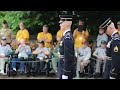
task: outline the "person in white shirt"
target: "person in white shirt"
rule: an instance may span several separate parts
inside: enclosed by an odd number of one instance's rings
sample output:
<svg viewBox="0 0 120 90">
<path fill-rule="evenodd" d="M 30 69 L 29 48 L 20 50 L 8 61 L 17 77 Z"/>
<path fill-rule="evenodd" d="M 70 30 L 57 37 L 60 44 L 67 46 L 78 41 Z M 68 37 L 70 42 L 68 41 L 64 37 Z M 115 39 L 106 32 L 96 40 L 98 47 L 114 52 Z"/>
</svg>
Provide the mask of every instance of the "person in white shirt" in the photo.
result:
<svg viewBox="0 0 120 90">
<path fill-rule="evenodd" d="M 95 77 L 99 77 L 100 75 L 100 69 L 102 63 L 103 65 L 103 70 L 102 74 L 104 72 L 106 59 L 107 59 L 106 52 L 106 44 L 107 42 L 103 40 L 101 42 L 101 47 L 98 48 L 94 51 L 93 56 L 97 57 L 96 65 L 95 76 Z"/>
<path fill-rule="evenodd" d="M 32 52 L 34 55 L 37 55 L 36 60 L 41 62 L 39 63 L 40 62 L 35 63 L 35 70 L 38 71 L 38 67 L 40 63 L 40 66 L 41 72 L 44 68 L 44 64 L 45 62 L 43 61 L 47 60 L 45 58 L 49 56 L 50 52 L 48 48 L 46 47 L 45 46 L 44 41 L 40 41 L 42 42 L 38 42 L 38 48 L 36 48 L 36 50 Z"/>
<path fill-rule="evenodd" d="M 92 48 L 88 47 L 87 41 L 83 41 L 82 43 L 82 47 L 78 50 L 78 54 L 79 60 L 77 60 L 77 70 L 76 71 L 77 77 L 79 77 L 79 73 L 82 74 L 83 74 L 84 69 L 85 65 L 86 67 L 90 61 L 89 59 L 91 58 L 91 49 Z"/>
<path fill-rule="evenodd" d="M 31 49 L 30 46 L 25 43 L 25 39 L 21 39 L 20 41 L 20 45 L 19 46 L 17 50 L 16 48 L 15 54 L 18 54 L 18 58 L 12 58 L 12 62 L 13 60 L 12 65 L 13 71 L 16 72 L 16 62 L 14 61 L 20 61 L 20 73 L 23 74 L 25 70 L 25 65 L 24 60 L 27 60 L 31 53 Z"/>
<path fill-rule="evenodd" d="M 103 40 L 107 42 L 108 41 L 108 37 L 105 33 L 103 28 L 99 28 L 99 33 L 97 37 L 97 48 L 101 46 L 101 41 Z"/>
<path fill-rule="evenodd" d="M 3 75 L 7 75 L 4 73 L 4 69 L 5 63 L 8 59 L 8 57 L 12 52 L 12 50 L 9 44 L 7 44 L 7 40 L 6 37 L 2 37 L 1 39 L 0 50 L 0 74 Z"/>
</svg>

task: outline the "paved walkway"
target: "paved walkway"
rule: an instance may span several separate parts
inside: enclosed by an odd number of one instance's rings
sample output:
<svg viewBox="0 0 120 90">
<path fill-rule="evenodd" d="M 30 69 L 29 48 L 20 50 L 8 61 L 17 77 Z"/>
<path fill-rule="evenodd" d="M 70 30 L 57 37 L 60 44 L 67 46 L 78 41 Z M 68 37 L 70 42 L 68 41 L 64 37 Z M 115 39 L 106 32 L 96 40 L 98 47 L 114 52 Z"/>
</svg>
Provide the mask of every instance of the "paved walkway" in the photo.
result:
<svg viewBox="0 0 120 90">
<path fill-rule="evenodd" d="M 50 77 L 44 76 L 38 76 L 34 77 L 32 76 L 28 77 L 24 75 L 18 75 L 13 77 L 12 75 L 11 77 L 5 76 L 0 76 L 0 79 L 58 79 L 57 76 Z M 79 79 L 96 79 L 94 78 L 76 78 Z M 100 79 L 102 78 L 97 78 Z"/>
</svg>

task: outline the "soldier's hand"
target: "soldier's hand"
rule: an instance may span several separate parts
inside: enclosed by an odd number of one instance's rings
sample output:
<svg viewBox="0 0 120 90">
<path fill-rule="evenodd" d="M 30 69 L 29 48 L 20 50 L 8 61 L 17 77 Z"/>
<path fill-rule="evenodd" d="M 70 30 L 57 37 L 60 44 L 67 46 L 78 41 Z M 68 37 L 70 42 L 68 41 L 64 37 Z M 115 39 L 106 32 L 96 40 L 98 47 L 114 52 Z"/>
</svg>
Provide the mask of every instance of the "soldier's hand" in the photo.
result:
<svg viewBox="0 0 120 90">
<path fill-rule="evenodd" d="M 106 59 L 111 60 L 112 60 L 112 57 L 109 57 Z"/>
<path fill-rule="evenodd" d="M 58 51 L 58 58 L 60 58 L 60 53 Z"/>
</svg>

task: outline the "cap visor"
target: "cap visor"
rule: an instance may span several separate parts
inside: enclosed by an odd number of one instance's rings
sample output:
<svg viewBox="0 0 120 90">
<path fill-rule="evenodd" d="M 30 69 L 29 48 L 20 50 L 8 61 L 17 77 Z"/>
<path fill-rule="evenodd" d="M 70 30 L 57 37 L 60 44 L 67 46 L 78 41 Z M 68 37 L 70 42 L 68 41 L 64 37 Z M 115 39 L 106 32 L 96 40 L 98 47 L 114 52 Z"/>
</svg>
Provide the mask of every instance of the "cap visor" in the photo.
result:
<svg viewBox="0 0 120 90">
<path fill-rule="evenodd" d="M 60 24 L 64 22 L 63 21 L 59 21 Z"/>
</svg>

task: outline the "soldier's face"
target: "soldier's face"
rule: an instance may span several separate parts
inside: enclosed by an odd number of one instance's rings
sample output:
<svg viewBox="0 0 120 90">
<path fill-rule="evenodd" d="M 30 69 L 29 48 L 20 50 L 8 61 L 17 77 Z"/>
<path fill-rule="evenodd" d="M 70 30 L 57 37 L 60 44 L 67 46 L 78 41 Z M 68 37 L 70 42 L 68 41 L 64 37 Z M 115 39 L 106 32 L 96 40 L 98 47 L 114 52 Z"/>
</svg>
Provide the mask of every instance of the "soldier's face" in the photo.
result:
<svg viewBox="0 0 120 90">
<path fill-rule="evenodd" d="M 111 36 L 112 32 L 111 34 L 111 27 L 108 26 L 106 30 L 106 34 L 110 36 Z"/>
<path fill-rule="evenodd" d="M 61 30 L 65 30 L 65 23 L 63 22 L 64 23 L 60 23 L 60 28 Z"/>
</svg>

